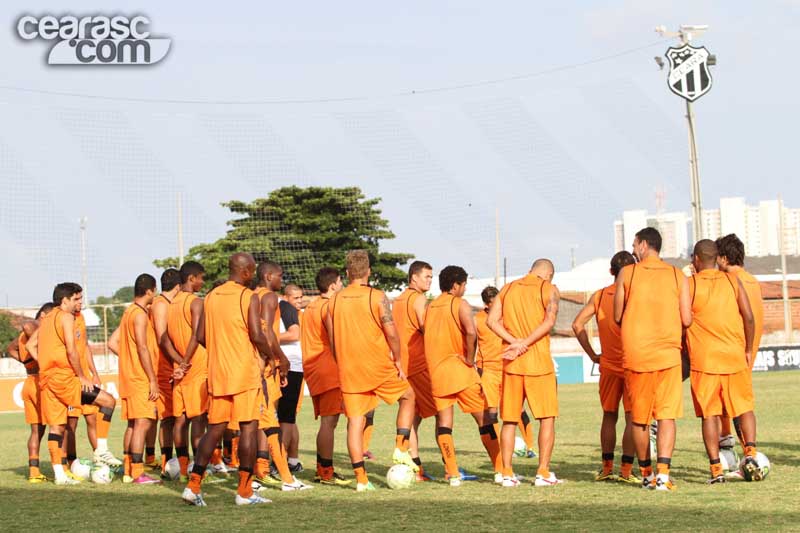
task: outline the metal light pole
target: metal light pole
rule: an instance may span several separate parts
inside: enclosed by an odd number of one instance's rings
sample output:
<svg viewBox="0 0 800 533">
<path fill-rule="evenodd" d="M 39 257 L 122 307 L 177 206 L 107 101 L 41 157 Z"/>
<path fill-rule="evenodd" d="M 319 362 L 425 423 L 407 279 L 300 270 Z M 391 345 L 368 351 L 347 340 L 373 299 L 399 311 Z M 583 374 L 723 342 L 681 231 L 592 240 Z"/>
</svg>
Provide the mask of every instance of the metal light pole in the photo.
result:
<svg viewBox="0 0 800 533">
<path fill-rule="evenodd" d="M 782 292 L 784 319 L 784 330 L 785 340 L 788 344 L 792 342 L 793 330 L 791 307 L 788 291 L 787 266 L 785 248 L 784 219 L 784 211 L 782 198 L 779 194 L 778 198 L 779 222 L 779 242 L 781 263 L 782 283 Z"/>
</svg>

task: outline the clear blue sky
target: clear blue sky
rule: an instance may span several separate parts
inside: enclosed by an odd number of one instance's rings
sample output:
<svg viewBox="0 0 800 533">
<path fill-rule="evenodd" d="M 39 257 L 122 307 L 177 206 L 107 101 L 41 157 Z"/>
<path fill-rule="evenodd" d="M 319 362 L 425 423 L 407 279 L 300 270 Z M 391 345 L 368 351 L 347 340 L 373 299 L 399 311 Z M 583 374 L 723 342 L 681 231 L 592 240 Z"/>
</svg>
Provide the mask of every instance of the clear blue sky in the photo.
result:
<svg viewBox="0 0 800 533">
<path fill-rule="evenodd" d="M 284 184 L 357 185 L 383 199 L 382 208 L 397 236 L 386 249 L 414 253 L 438 266 L 462 263 L 472 275 L 491 276 L 494 271 L 494 209 L 500 208 L 502 251 L 513 274 L 523 271 L 535 256 L 552 256 L 558 268 L 568 268 L 570 245 L 578 245 L 578 261 L 612 253 L 612 222 L 626 208 L 654 208 L 656 187 L 665 187 L 667 209 L 688 210 L 688 155 L 682 100 L 670 93 L 652 58 L 672 44 L 652 31 L 656 25 L 709 24 L 712 29 L 698 41 L 718 56 L 713 90 L 696 104 L 704 204 L 715 207 L 722 196 L 745 195 L 750 204 L 782 194 L 788 206 L 798 207 L 793 120 L 798 115 L 797 72 L 791 65 L 799 40 L 799 2 L 576 2 L 568 7 L 545 7 L 539 2 L 266 2 L 188 3 L 143 1 L 135 3 L 29 2 L 2 3 L 0 118 L 0 175 L 4 200 L 0 215 L 0 245 L 5 252 L 0 269 L 0 305 L 34 305 L 48 298 L 54 282 L 80 278 L 78 217 L 89 216 L 90 296 L 109 293 L 144 271 L 156 273 L 151 260 L 177 253 L 174 207 L 177 191 L 183 195 L 187 246 L 221 237 L 228 214 L 218 203 L 230 199 L 250 200 Z M 20 14 L 144 13 L 152 20 L 151 30 L 174 40 L 169 56 L 156 67 L 46 67 L 47 43 L 19 41 L 13 28 Z M 147 103 L 43 94 L 35 91 L 211 103 Z"/>
</svg>

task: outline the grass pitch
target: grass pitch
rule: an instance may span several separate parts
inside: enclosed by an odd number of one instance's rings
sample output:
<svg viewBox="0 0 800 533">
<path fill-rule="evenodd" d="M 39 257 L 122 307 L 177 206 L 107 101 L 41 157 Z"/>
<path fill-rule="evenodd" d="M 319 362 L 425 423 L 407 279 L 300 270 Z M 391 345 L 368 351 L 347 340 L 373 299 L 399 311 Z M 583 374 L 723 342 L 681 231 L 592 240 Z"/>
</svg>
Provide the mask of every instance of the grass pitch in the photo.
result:
<svg viewBox="0 0 800 533">
<path fill-rule="evenodd" d="M 233 506 L 235 481 L 205 486 L 207 509 L 193 508 L 180 502 L 181 483 L 173 482 L 156 487 L 125 486 L 118 480 L 107 486 L 85 483 L 74 488 L 27 484 L 27 431 L 22 414 L 0 415 L 0 514 L 4 531 L 42 530 L 65 531 L 84 529 L 107 531 L 139 530 L 162 531 L 186 531 L 263 529 L 284 530 L 455 530 L 488 531 L 511 530 L 800 530 L 800 490 L 796 482 L 800 476 L 800 406 L 797 401 L 800 372 L 755 374 L 759 447 L 772 461 L 772 472 L 764 483 L 741 482 L 710 486 L 704 484 L 709 474 L 698 421 L 693 414 L 688 382 L 684 384 L 684 418 L 680 420 L 672 473 L 679 487 L 676 493 L 656 493 L 621 484 L 593 482 L 593 475 L 600 465 L 599 430 L 601 415 L 595 384 L 559 386 L 561 409 L 552 469 L 567 482 L 554 488 L 534 488 L 529 482 L 516 489 L 503 489 L 492 484 L 492 470 L 484 454 L 474 422 L 462 414 L 457 417 L 454 434 L 460 465 L 482 478 L 453 489 L 442 482 L 420 483 L 405 491 L 392 491 L 385 487 L 383 476 L 390 465 L 395 407 L 378 408 L 372 450 L 378 459 L 366 465 L 377 492 L 358 495 L 352 488 L 320 487 L 300 493 L 265 492 L 274 504 L 245 509 Z M 301 460 L 307 470 L 298 477 L 311 482 L 315 463 L 314 437 L 316 429 L 310 401 L 306 399 L 300 416 Z M 431 421 L 426 421 L 421 432 L 421 455 L 429 473 L 442 479 L 443 471 Z M 340 473 L 352 477 L 345 448 L 344 421 L 337 432 L 335 464 Z M 537 459 L 515 459 L 515 471 L 531 478 L 535 475 Z M 121 456 L 122 425 L 117 412 L 112 427 L 112 449 Z M 82 421 L 78 436 L 79 457 L 91 457 Z M 43 472 L 51 477 L 46 447 L 42 449 Z"/>
</svg>

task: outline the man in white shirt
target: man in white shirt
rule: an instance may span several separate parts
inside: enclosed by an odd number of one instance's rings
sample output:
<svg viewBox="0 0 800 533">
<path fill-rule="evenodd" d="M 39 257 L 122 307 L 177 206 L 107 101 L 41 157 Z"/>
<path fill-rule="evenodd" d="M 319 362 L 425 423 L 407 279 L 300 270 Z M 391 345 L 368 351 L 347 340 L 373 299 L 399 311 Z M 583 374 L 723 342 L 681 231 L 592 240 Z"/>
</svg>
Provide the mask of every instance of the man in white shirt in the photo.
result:
<svg viewBox="0 0 800 533">
<path fill-rule="evenodd" d="M 303 296 L 303 290 L 296 285 L 289 284 L 284 288 L 282 296 L 279 302 L 281 319 L 279 340 L 283 351 L 290 363 L 286 386 L 281 388 L 282 396 L 278 402 L 278 418 L 280 422 L 282 441 L 287 453 L 288 463 L 290 471 L 294 473 L 302 472 L 303 468 L 298 458 L 299 432 L 296 423 L 296 416 L 304 388 L 302 360 L 302 354 L 300 346 L 300 325 Z"/>
</svg>

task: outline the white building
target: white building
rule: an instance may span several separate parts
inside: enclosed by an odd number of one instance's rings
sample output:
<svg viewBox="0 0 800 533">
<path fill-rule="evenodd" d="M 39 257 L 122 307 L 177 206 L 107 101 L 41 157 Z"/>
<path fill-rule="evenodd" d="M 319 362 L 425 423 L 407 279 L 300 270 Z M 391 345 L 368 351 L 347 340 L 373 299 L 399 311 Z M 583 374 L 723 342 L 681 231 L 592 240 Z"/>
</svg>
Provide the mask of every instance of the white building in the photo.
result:
<svg viewBox="0 0 800 533">
<path fill-rule="evenodd" d="M 688 217 L 684 212 L 675 212 L 655 214 L 649 214 L 644 210 L 624 211 L 622 221 L 614 221 L 615 240 L 614 247 L 615 251 L 630 250 L 635 234 L 643 228 L 649 226 L 657 228 L 662 235 L 662 257 L 684 257 L 688 255 L 689 243 Z"/>
</svg>

